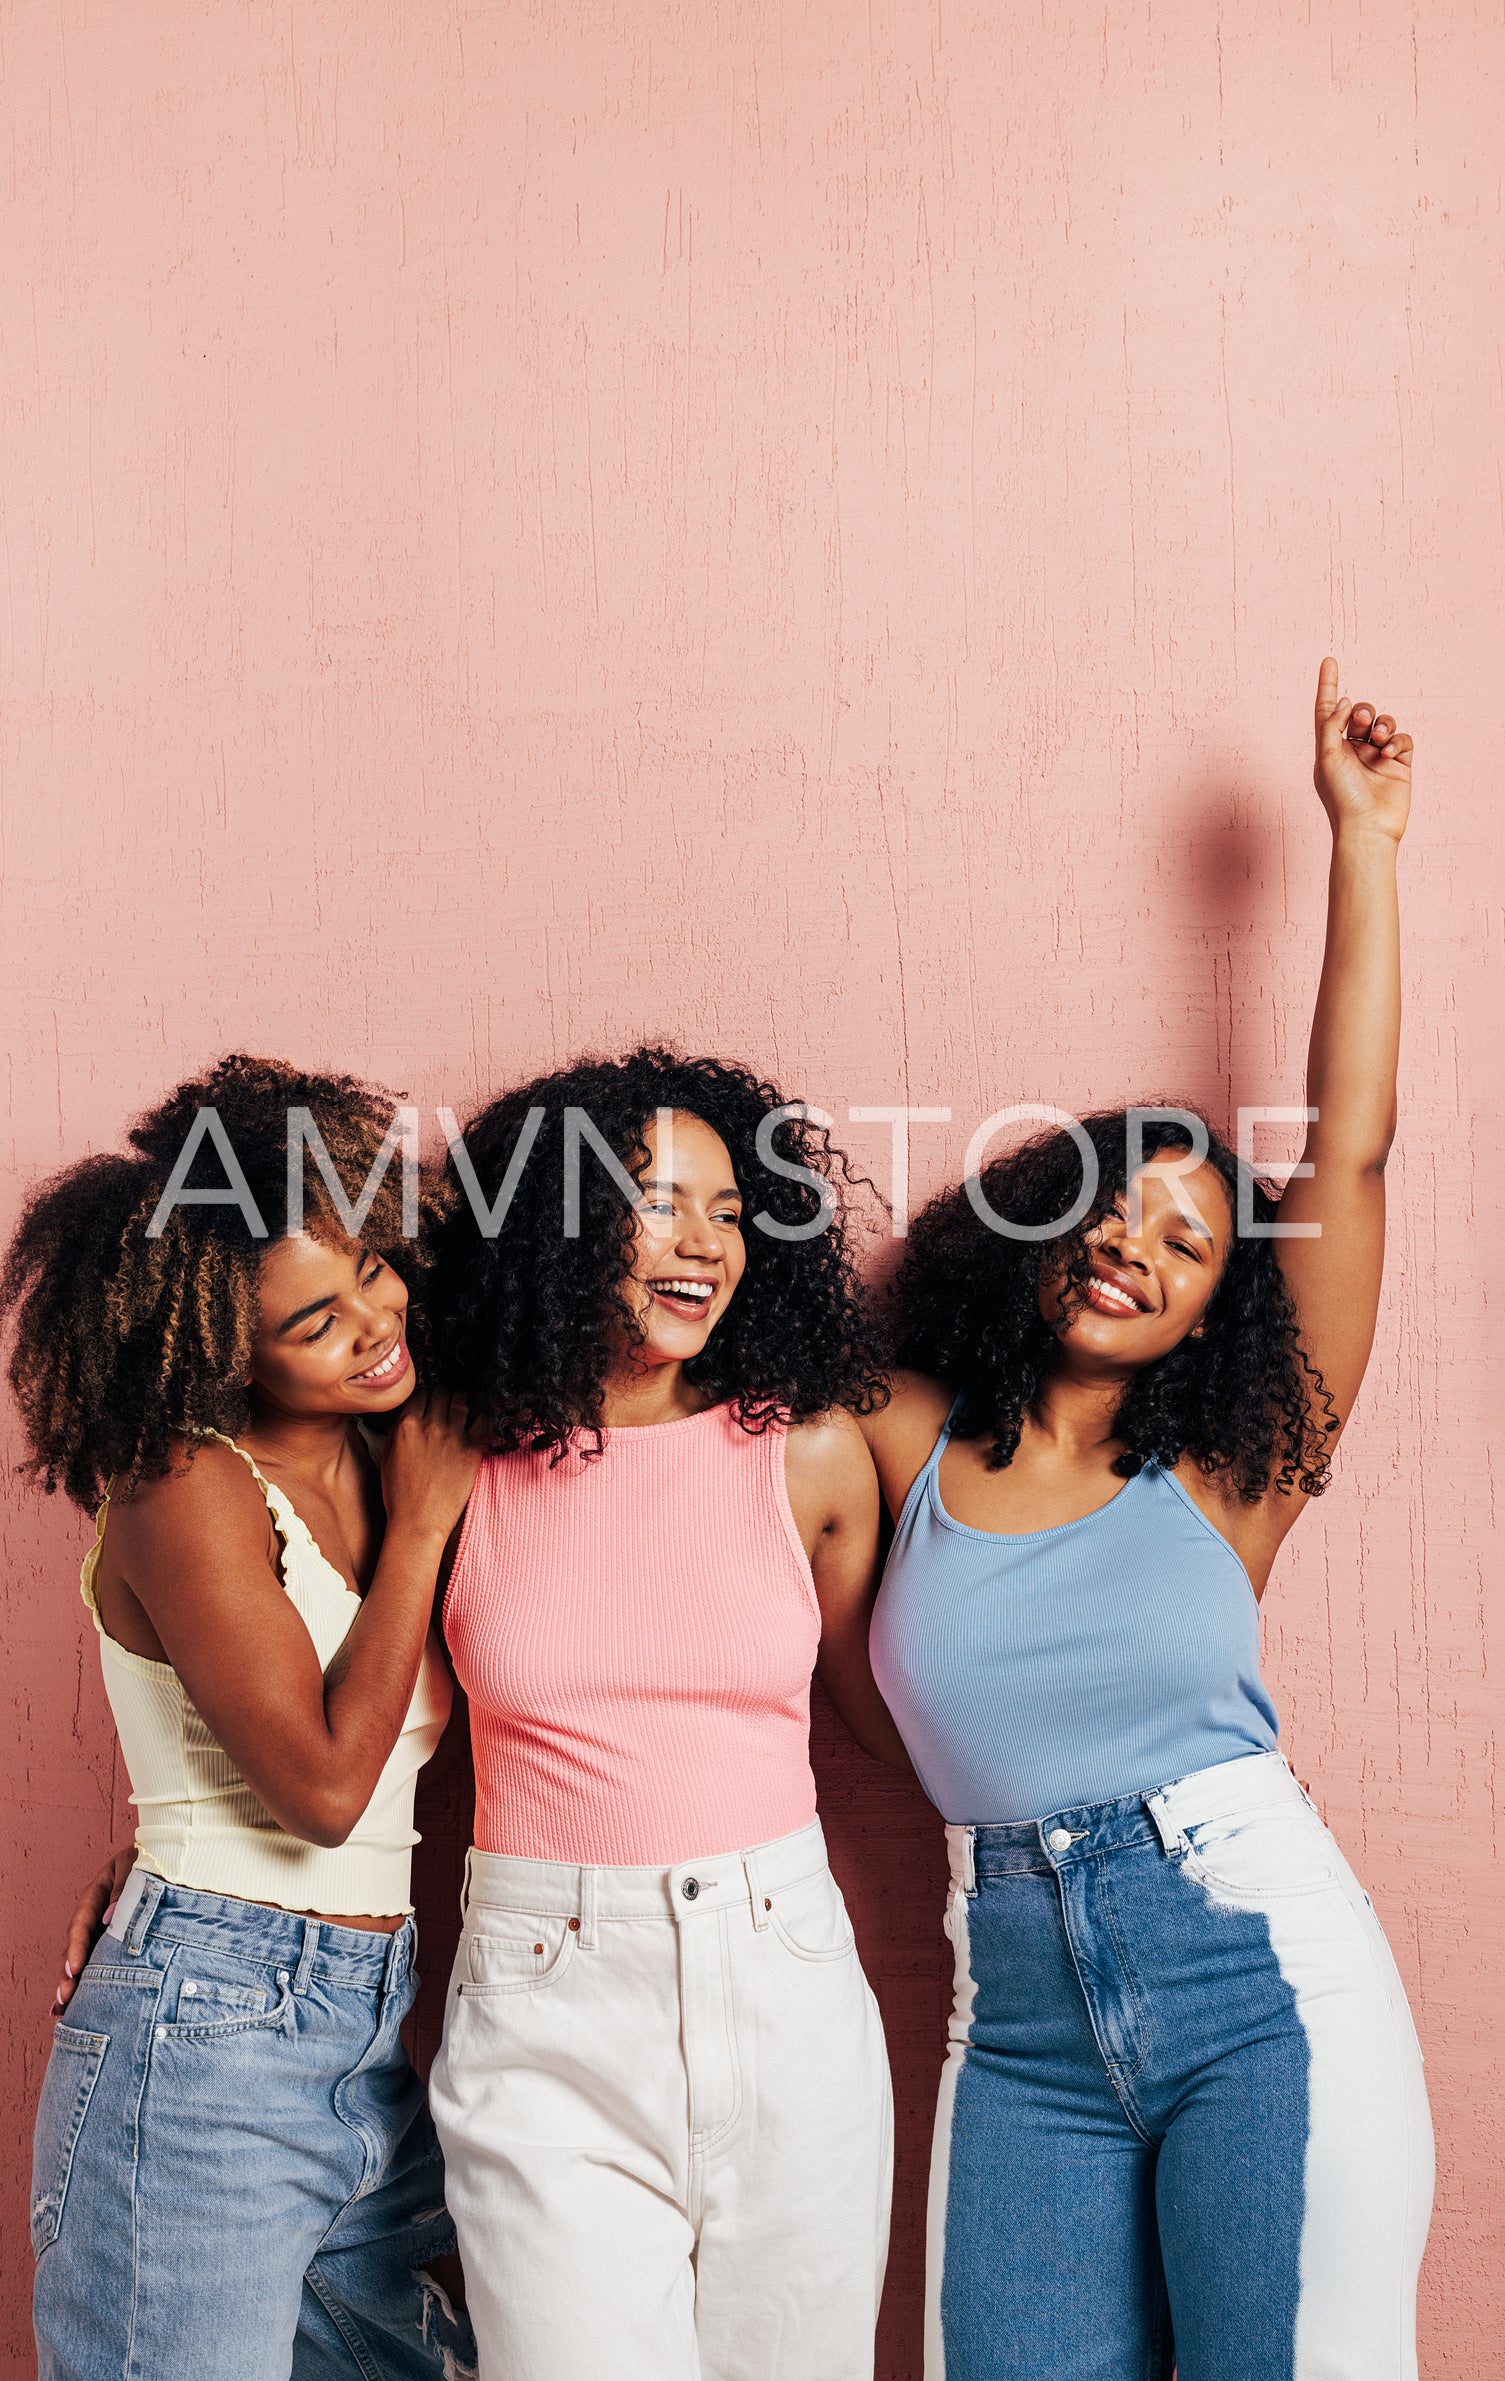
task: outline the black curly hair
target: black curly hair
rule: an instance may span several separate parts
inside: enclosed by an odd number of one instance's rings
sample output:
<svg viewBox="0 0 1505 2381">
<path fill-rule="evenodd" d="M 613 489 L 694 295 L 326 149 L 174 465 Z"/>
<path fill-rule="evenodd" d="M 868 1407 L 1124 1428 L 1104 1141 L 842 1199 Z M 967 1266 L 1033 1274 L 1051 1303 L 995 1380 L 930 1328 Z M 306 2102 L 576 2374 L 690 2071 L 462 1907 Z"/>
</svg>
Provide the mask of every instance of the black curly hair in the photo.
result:
<svg viewBox="0 0 1505 2381">
<path fill-rule="evenodd" d="M 992 1435 L 989 1469 L 1005 1468 L 1018 1448 L 1023 1423 L 1056 1354 L 1056 1331 L 1041 1312 L 1040 1288 L 1066 1260 L 1058 1294 L 1067 1311 L 1081 1297 L 1092 1257 L 1086 1236 L 1128 1188 L 1129 1110 L 1092 1113 L 1080 1121 L 1097 1155 L 1100 1181 L 1091 1204 L 1069 1233 L 1026 1242 L 1001 1234 L 979 1217 L 964 1183 L 942 1192 L 918 1215 L 893 1286 L 900 1362 L 951 1384 L 962 1400 L 954 1430 L 962 1438 Z M 1151 1455 L 1170 1466 L 1187 1453 L 1210 1475 L 1225 1475 L 1245 1501 L 1254 1502 L 1270 1488 L 1318 1495 L 1329 1482 L 1328 1452 L 1338 1422 L 1325 1383 L 1301 1346 L 1295 1311 L 1269 1239 L 1235 1234 L 1199 1337 L 1189 1337 L 1130 1379 L 1117 1406 L 1115 1472 L 1132 1477 Z M 1067 1129 L 1052 1127 L 985 1167 L 977 1181 L 990 1208 L 1020 1224 L 1042 1226 L 1071 1211 L 1083 1185 L 1083 1155 Z M 1208 1135 L 1208 1163 L 1220 1174 L 1236 1219 L 1241 1193 L 1257 1223 L 1274 1219 L 1278 1202 L 1199 1112 L 1174 1102 L 1183 1115 L 1198 1115 Z M 1186 1126 L 1163 1117 L 1141 1124 L 1144 1157 L 1191 1149 Z"/>
<path fill-rule="evenodd" d="M 78 1505 L 95 1506 L 111 1481 L 116 1497 L 169 1471 L 182 1439 L 210 1428 L 235 1437 L 250 1417 L 246 1378 L 257 1315 L 257 1285 L 262 1254 L 288 1222 L 288 1110 L 309 1109 L 350 1199 L 357 1198 L 393 1120 L 396 1104 L 385 1091 L 350 1076 L 315 1074 L 237 1052 L 177 1087 L 131 1127 L 129 1153 L 93 1155 L 55 1174 L 30 1194 L 0 1271 L 0 1322 L 15 1326 L 8 1372 L 29 1441 L 28 1469 L 50 1494 L 60 1486 Z M 204 1107 L 216 1111 L 267 1231 L 258 1238 L 240 1205 L 173 1205 L 156 1237 L 147 1232 L 198 1116 Z M 404 1239 L 399 1163 L 394 1159 L 380 1182 L 360 1240 L 411 1280 L 418 1244 Z M 342 1239 L 345 1230 L 305 1146 L 306 1229 L 315 1236 Z M 198 1145 L 183 1188 L 225 1188 L 227 1171 L 207 1138 Z M 420 1193 L 420 1234 L 429 1196 Z"/>
<path fill-rule="evenodd" d="M 510 1203 L 495 1236 L 484 1236 L 452 1153 L 446 1171 L 447 1200 L 425 1281 L 436 1374 L 487 1422 L 497 1451 L 530 1448 L 563 1456 L 577 1432 L 586 1454 L 601 1450 L 604 1389 L 623 1342 L 642 1335 L 623 1290 L 634 1252 L 635 1218 L 625 1194 L 587 1149 L 580 1166 L 580 1232 L 564 1235 L 565 1109 L 582 1110 L 629 1175 L 638 1178 L 648 1157 L 643 1133 L 660 1108 L 693 1115 L 715 1130 L 728 1149 L 746 1211 L 746 1271 L 730 1306 L 686 1375 L 711 1403 L 733 1402 L 744 1428 L 756 1433 L 777 1417 L 802 1421 L 840 1402 L 864 1410 L 885 1396 L 881 1334 L 859 1290 L 841 1192 L 858 1180 L 823 1128 L 799 1111 L 772 1119 L 790 1105 L 774 1085 L 741 1066 L 643 1045 L 619 1060 L 591 1058 L 525 1084 L 490 1103 L 464 1129 L 464 1145 L 482 1198 L 492 1206 L 532 1110 L 543 1111 Z M 788 1228 L 809 1225 L 830 1209 L 827 1227 L 807 1237 L 781 1238 L 756 1227 L 759 1213 Z M 765 1148 L 785 1166 L 805 1168 L 822 1185 L 775 1170 L 757 1147 L 761 1129 Z"/>
</svg>

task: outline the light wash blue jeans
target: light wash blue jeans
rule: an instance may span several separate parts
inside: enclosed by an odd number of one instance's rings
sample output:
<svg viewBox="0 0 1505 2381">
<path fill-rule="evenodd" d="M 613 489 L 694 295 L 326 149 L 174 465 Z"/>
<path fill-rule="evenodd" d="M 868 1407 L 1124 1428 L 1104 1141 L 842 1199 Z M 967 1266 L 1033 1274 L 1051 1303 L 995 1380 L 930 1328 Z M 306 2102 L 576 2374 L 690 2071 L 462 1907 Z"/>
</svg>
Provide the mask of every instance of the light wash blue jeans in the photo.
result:
<svg viewBox="0 0 1505 2381">
<path fill-rule="evenodd" d="M 1132 2381 L 1184 2381 L 1416 2381 L 1415 2299 L 1432 2195 L 1432 2137 L 1419 2050 L 1400 1980 L 1367 1897 L 1280 1754 L 1240 1758 L 1150 1792 L 1017 1824 L 948 1829 L 954 1879 L 946 1923 L 957 1954 L 957 1998 L 937 2120 L 928 2277 L 926 2381 Z"/>
<path fill-rule="evenodd" d="M 34 2309 L 40 2381 L 435 2381 L 475 2373 L 471 2328 L 423 2269 L 454 2246 L 438 2144 L 398 2030 L 415 1996 L 412 1920 L 389 1938 L 149 1880 L 121 1935 L 103 1934 L 54 2039 L 35 2126 L 31 2227 L 37 2262 Z"/>
</svg>

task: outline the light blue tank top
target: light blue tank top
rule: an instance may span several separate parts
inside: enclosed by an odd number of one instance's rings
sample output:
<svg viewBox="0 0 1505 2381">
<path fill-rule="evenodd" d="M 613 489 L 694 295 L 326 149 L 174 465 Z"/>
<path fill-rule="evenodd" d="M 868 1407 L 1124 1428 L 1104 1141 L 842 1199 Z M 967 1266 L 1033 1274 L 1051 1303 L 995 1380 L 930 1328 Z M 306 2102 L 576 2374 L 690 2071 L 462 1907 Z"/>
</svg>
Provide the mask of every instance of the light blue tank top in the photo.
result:
<svg viewBox="0 0 1505 2381">
<path fill-rule="evenodd" d="M 981 1530 L 956 1521 L 942 1506 L 937 1471 L 957 1407 L 905 1501 L 877 1600 L 871 1634 L 872 1668 L 928 1795 L 950 1823 L 968 1825 L 1030 1820 L 1162 1786 L 1185 1775 L 1275 1747 L 1279 1721 L 1260 1676 L 1257 1602 L 1241 1560 L 1168 1469 L 1151 1460 L 1097 1512 L 1051 1528 L 1012 1535 Z"/>
</svg>

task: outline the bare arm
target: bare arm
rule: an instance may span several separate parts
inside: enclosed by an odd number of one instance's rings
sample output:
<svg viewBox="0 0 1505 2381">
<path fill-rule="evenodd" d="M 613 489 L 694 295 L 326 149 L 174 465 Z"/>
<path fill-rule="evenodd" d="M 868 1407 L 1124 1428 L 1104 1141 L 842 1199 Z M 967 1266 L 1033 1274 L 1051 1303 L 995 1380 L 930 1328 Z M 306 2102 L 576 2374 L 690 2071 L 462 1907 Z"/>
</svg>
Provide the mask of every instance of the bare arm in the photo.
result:
<svg viewBox="0 0 1505 2381">
<path fill-rule="evenodd" d="M 376 1571 L 347 1636 L 326 1671 L 268 1556 L 266 1509 L 245 1467 L 227 1448 L 201 1448 L 185 1473 L 156 1482 L 110 1514 L 109 1528 L 122 1531 L 116 1553 L 168 1659 L 203 1719 L 278 1824 L 299 1839 L 329 1847 L 343 1842 L 368 1804 L 407 1713 L 426 1640 L 444 1544 L 469 1492 L 481 1451 L 442 1402 L 419 1399 L 403 1415 L 389 1438 L 382 1468 L 388 1519 Z"/>
<path fill-rule="evenodd" d="M 1340 1426 L 1347 1421 L 1367 1366 L 1377 1316 L 1385 1240 L 1385 1163 L 1395 1128 L 1400 999 L 1397 854 L 1409 811 L 1412 741 L 1371 704 L 1339 700 L 1337 662 L 1323 662 L 1317 695 L 1315 784 L 1332 828 L 1326 942 L 1308 1055 L 1307 1105 L 1315 1111 L 1302 1156 L 1314 1172 L 1293 1180 L 1279 1203 L 1281 1224 L 1320 1224 L 1320 1236 L 1279 1239 L 1275 1245 L 1308 1356 L 1320 1371 Z M 1260 1519 L 1282 1538 L 1305 1499 L 1271 1490 Z"/>
<path fill-rule="evenodd" d="M 873 1756 L 909 1772 L 911 1765 L 898 1731 L 873 1679 L 868 1648 L 868 1630 L 877 1587 L 879 1487 L 872 1459 L 853 1418 L 840 1409 L 791 1429 L 786 1440 L 786 1473 L 792 1511 L 810 1559 L 823 1624 L 817 1670 L 835 1708 L 859 1744 Z"/>
</svg>

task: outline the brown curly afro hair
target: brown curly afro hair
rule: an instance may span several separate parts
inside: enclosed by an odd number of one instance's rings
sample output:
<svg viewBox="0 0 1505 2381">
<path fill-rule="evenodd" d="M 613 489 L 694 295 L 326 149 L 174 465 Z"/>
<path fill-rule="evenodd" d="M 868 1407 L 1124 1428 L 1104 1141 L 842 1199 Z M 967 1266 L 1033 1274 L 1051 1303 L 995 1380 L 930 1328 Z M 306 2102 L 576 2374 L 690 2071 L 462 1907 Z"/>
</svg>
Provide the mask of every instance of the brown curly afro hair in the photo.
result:
<svg viewBox="0 0 1505 2381">
<path fill-rule="evenodd" d="M 249 1420 L 248 1376 L 263 1252 L 288 1227 L 288 1109 L 310 1110 L 348 1197 L 357 1198 L 394 1119 L 396 1103 L 385 1091 L 350 1076 L 307 1073 L 276 1061 L 235 1053 L 179 1086 L 133 1125 L 127 1153 L 86 1157 L 40 1184 L 26 1204 L 0 1272 L 0 1319 L 15 1328 L 8 1373 L 30 1444 L 25 1470 L 85 1508 L 169 1471 L 184 1439 L 209 1429 L 234 1437 Z M 200 1109 L 216 1110 L 267 1231 L 258 1237 L 239 1205 L 173 1205 L 156 1237 L 147 1233 Z M 401 1170 L 395 1156 L 377 1190 L 359 1237 L 406 1278 L 413 1279 L 419 1244 L 403 1237 Z M 326 1185 L 304 1147 L 305 1229 L 332 1242 L 346 1237 Z M 199 1145 L 182 1188 L 225 1188 L 226 1169 L 207 1137 Z"/>
<path fill-rule="evenodd" d="M 901 1363 L 939 1378 L 961 1396 L 953 1435 L 989 1440 L 988 1469 L 1005 1468 L 1018 1450 L 1024 1421 L 1056 1357 L 1056 1329 L 1040 1311 L 1041 1274 L 1061 1275 L 1055 1290 L 1066 1307 L 1079 1300 L 1091 1265 L 1091 1231 L 1128 1189 L 1129 1110 L 1091 1113 L 1079 1121 L 1099 1163 L 1097 1195 L 1072 1229 L 1028 1240 L 1001 1235 L 979 1216 L 964 1183 L 935 1196 L 916 1220 L 892 1290 Z M 1153 1455 L 1169 1467 L 1186 1454 L 1250 1503 L 1270 1490 L 1319 1495 L 1329 1482 L 1329 1450 L 1338 1423 L 1325 1382 L 1302 1345 L 1294 1307 L 1269 1238 L 1235 1233 L 1200 1336 L 1187 1338 L 1125 1384 L 1113 1427 L 1123 1447 L 1112 1468 L 1130 1477 Z M 993 1213 L 1042 1231 L 1072 1208 L 1082 1183 L 1082 1154 L 1068 1131 L 1053 1127 L 988 1165 L 978 1179 Z M 1167 1104 L 1140 1135 L 1145 1159 L 1190 1148 L 1187 1130 L 1170 1116 L 1197 1116 L 1208 1134 L 1208 1163 L 1222 1179 L 1231 1211 L 1268 1226 L 1279 1203 L 1198 1110 Z"/>
</svg>

